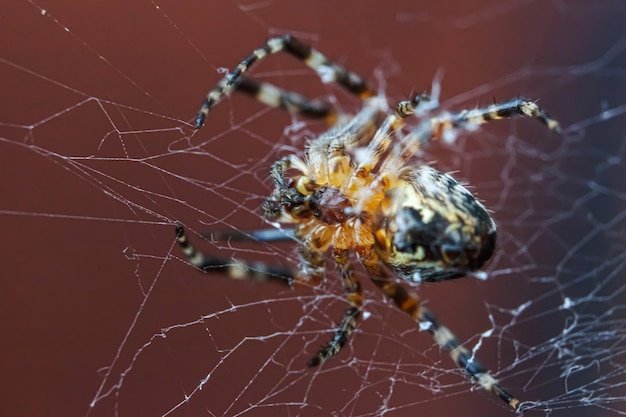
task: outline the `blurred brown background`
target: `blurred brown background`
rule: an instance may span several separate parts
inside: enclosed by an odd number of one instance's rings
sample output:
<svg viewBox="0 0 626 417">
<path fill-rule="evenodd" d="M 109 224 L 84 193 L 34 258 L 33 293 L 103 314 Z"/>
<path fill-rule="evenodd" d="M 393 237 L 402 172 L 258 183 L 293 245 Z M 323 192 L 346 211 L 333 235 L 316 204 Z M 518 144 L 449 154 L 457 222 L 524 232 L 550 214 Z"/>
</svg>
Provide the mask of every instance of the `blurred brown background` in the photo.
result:
<svg viewBox="0 0 626 417">
<path fill-rule="evenodd" d="M 407 415 L 474 416 L 509 414 L 499 402 L 473 387 L 431 340 L 365 282 L 371 319 L 363 320 L 346 351 L 318 371 L 305 368 L 306 360 L 328 337 L 345 306 L 339 281 L 329 279 L 322 288 L 287 289 L 202 275 L 183 263 L 174 242 L 173 221 L 183 221 L 192 231 L 263 227 L 257 208 L 268 188 L 267 168 L 279 153 L 302 148 L 307 132 L 320 132 L 324 126 L 310 122 L 297 138 L 283 131 L 293 119 L 240 96 L 225 101 L 211 114 L 206 127 L 194 135 L 190 124 L 205 93 L 224 73 L 271 36 L 290 32 L 363 75 L 394 102 L 430 87 L 437 70 L 444 70 L 442 101 L 445 108 L 460 109 L 520 95 L 536 98 L 562 122 L 566 135 L 558 138 L 532 121 L 502 122 L 449 146 L 435 143 L 424 155 L 469 184 L 494 212 L 501 230 L 499 251 L 489 268 L 490 280 L 466 279 L 420 291 L 434 311 L 472 347 L 494 321 L 497 334 L 484 340 L 478 354 L 520 399 L 541 402 L 526 415 L 610 416 L 626 409 L 623 388 L 614 386 L 624 379 L 619 334 L 623 333 L 624 221 L 624 168 L 626 8 L 619 2 L 515 1 L 245 1 L 233 2 L 0 2 L 0 135 L 2 258 L 0 297 L 0 416 L 192 416 L 203 415 L 290 416 Z M 359 105 L 339 90 L 325 85 L 290 57 L 272 57 L 255 69 L 256 77 L 316 97 L 331 94 L 347 112 Z M 203 249 L 248 259 L 293 261 L 291 245 L 204 244 Z M 576 299 L 590 294 L 596 298 L 576 309 L 558 309 L 566 297 Z M 577 337 L 562 334 L 575 317 L 589 324 L 573 328 Z M 569 365 L 588 366 L 588 372 L 562 377 Z M 529 300 L 533 303 L 514 321 L 511 311 Z M 603 395 L 596 406 L 581 401 Z M 604 341 L 594 331 L 607 330 Z"/>
</svg>

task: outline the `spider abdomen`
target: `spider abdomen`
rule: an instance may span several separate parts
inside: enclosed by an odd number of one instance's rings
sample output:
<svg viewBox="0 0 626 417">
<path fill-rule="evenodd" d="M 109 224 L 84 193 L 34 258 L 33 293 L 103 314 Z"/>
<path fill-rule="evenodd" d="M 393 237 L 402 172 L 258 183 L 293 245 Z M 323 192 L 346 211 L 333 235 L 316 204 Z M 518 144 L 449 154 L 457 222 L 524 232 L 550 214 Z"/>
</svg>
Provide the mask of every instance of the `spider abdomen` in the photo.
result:
<svg viewBox="0 0 626 417">
<path fill-rule="evenodd" d="M 386 264 L 404 279 L 417 282 L 446 280 L 463 276 L 482 267 L 492 255 L 495 249 L 496 233 L 495 224 L 485 209 L 468 190 L 450 176 L 428 167 L 423 167 L 409 171 L 402 179 L 401 185 L 389 190 L 387 207 L 383 216 L 378 222 L 381 230 L 378 240 L 379 250 Z"/>
</svg>

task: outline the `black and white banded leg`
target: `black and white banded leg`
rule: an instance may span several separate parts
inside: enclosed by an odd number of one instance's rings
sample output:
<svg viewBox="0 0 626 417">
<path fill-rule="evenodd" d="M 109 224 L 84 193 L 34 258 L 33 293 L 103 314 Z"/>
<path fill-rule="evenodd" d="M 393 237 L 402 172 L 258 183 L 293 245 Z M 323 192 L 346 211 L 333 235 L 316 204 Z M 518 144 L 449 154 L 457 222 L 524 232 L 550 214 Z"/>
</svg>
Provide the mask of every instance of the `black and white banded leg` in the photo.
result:
<svg viewBox="0 0 626 417">
<path fill-rule="evenodd" d="M 234 279 L 252 279 L 258 281 L 272 281 L 279 282 L 284 285 L 290 285 L 299 272 L 292 269 L 276 266 L 260 262 L 245 262 L 237 260 L 211 256 L 200 251 L 191 243 L 186 233 L 184 228 L 181 224 L 177 224 L 176 229 L 176 236 L 177 242 L 186 258 L 189 263 L 199 269 L 205 272 L 221 272 Z M 222 232 L 222 237 L 227 238 L 227 234 Z M 275 235 L 273 240 L 280 240 Z M 256 241 L 264 241 L 257 237 Z M 255 240 L 255 238 L 250 238 L 250 240 Z"/>
<path fill-rule="evenodd" d="M 325 271 L 323 254 L 312 250 L 307 245 L 300 245 L 298 252 L 302 265 L 299 270 L 278 267 L 258 262 L 247 262 L 210 256 L 199 251 L 191 244 L 182 225 L 178 224 L 176 228 L 177 241 L 189 263 L 205 272 L 221 272 L 234 279 L 250 279 L 258 281 L 275 281 L 288 285 L 294 282 L 315 285 L 320 283 Z M 349 251 L 335 251 L 334 259 L 339 268 L 347 299 L 350 306 L 345 312 L 339 325 L 334 331 L 332 339 L 324 346 L 308 362 L 308 366 L 315 367 L 339 353 L 356 327 L 362 303 L 362 289 L 350 263 Z M 293 238 L 282 231 L 275 233 L 269 230 L 260 230 L 247 233 L 218 232 L 205 235 L 213 237 L 220 237 L 225 239 L 248 240 L 259 242 L 285 240 Z"/>
<path fill-rule="evenodd" d="M 545 111 L 535 102 L 522 98 L 516 98 L 503 103 L 498 103 L 485 107 L 432 117 L 421 122 L 401 141 L 400 147 L 401 151 L 396 153 L 395 157 L 389 159 L 388 164 L 404 164 L 420 149 L 426 145 L 431 139 L 443 137 L 450 133 L 454 134 L 454 129 L 469 130 L 490 121 L 517 117 L 529 117 L 538 120 L 550 129 L 561 134 L 561 128 L 558 122 Z M 400 102 L 397 107 L 397 113 L 404 117 L 411 115 L 419 103 L 419 98 L 417 104 L 410 101 Z"/>
<path fill-rule="evenodd" d="M 299 59 L 316 72 L 323 82 L 335 82 L 350 92 L 364 99 L 375 95 L 375 93 L 360 76 L 331 61 L 320 52 L 303 43 L 290 35 L 270 39 L 260 48 L 255 50 L 249 55 L 230 73 L 217 83 L 216 87 L 209 91 L 196 118 L 196 129 L 202 127 L 206 118 L 212 107 L 220 101 L 223 97 L 231 94 L 243 80 L 243 75 L 258 61 L 263 59 L 269 55 L 282 51 L 286 52 Z M 243 87 L 248 90 L 256 88 L 253 83 Z M 268 88 L 266 93 L 270 94 Z M 255 91 L 254 95 L 259 94 Z"/>
<path fill-rule="evenodd" d="M 315 356 L 309 360 L 308 366 L 313 367 L 317 366 L 333 356 L 337 355 L 346 344 L 350 336 L 356 327 L 359 316 L 362 303 L 362 287 L 350 264 L 349 251 L 345 250 L 335 250 L 333 254 L 334 261 L 338 265 L 347 300 L 350 306 L 344 313 L 341 321 L 339 325 L 335 330 L 331 341 L 320 349 Z"/>
<path fill-rule="evenodd" d="M 450 123 L 453 127 L 460 128 L 466 128 L 471 125 L 479 125 L 494 120 L 498 120 L 520 116 L 533 118 L 538 120 L 551 130 L 561 134 L 561 129 L 559 123 L 553 118 L 536 103 L 530 100 L 518 97 L 503 103 L 496 103 L 486 107 L 473 109 L 451 114 L 448 118 L 443 118 L 439 123 L 443 125 Z"/>
<path fill-rule="evenodd" d="M 295 114 L 314 119 L 326 119 L 329 125 L 333 125 L 337 117 L 334 107 L 329 103 L 322 100 L 310 99 L 302 95 L 295 92 L 285 90 L 269 83 L 261 82 L 247 78 L 242 78 L 240 82 L 236 86 L 236 91 L 244 93 L 251 96 L 261 103 L 269 107 L 281 108 L 290 113 Z"/>
<path fill-rule="evenodd" d="M 519 410 L 520 401 L 499 385 L 498 381 L 494 378 L 485 366 L 477 360 L 471 352 L 460 343 L 455 335 L 446 327 L 440 324 L 433 313 L 427 307 L 423 306 L 418 296 L 413 293 L 408 293 L 405 288 L 391 279 L 370 274 L 371 279 L 382 291 L 390 299 L 403 311 L 410 315 L 413 319 L 419 323 L 421 328 L 426 329 L 433 337 L 440 348 L 448 352 L 450 356 L 457 366 L 462 369 L 477 383 L 483 388 L 499 398 L 506 403 L 514 410 Z"/>
</svg>

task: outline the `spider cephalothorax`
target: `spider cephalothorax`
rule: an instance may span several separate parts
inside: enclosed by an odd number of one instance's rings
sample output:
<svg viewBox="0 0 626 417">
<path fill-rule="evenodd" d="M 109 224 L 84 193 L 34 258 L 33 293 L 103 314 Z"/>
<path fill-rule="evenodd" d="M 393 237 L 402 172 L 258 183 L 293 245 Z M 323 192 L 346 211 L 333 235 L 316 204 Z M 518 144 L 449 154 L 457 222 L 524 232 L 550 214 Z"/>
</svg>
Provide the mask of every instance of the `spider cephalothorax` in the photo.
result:
<svg viewBox="0 0 626 417">
<path fill-rule="evenodd" d="M 339 352 L 356 326 L 362 303 L 362 289 L 349 258 L 355 254 L 367 274 L 386 296 L 430 333 L 441 348 L 448 351 L 454 361 L 482 386 L 517 410 L 521 402 L 503 389 L 487 370 L 420 301 L 416 293 L 410 293 L 390 276 L 388 271 L 409 282 L 436 282 L 461 277 L 482 267 L 494 253 L 497 227 L 484 206 L 463 186 L 452 177 L 414 159 L 414 154 L 431 140 L 450 136 L 457 131 L 470 130 L 489 121 L 518 116 L 535 118 L 554 131 L 560 131 L 559 125 L 534 102 L 520 98 L 482 108 L 452 113 L 436 113 L 436 102 L 425 93 L 401 102 L 391 112 L 385 99 L 376 95 L 359 76 L 330 61 L 322 54 L 288 35 L 269 41 L 246 58 L 208 94 L 196 119 L 196 127 L 200 128 L 214 105 L 235 90 L 254 96 L 263 103 L 305 116 L 326 119 L 333 126 L 327 132 L 309 142 L 303 157 L 291 154 L 280 159 L 269 169 L 275 189 L 262 205 L 263 214 L 271 221 L 295 225 L 291 232 L 278 229 L 241 233 L 221 233 L 222 237 L 252 239 L 265 242 L 295 238 L 298 243 L 299 269 L 289 269 L 256 263 L 229 260 L 200 253 L 190 243 L 181 225 L 177 227 L 178 241 L 190 263 L 204 270 L 222 270 L 235 277 L 249 276 L 260 280 L 269 279 L 286 283 L 296 282 L 319 283 L 326 273 L 324 255 L 329 251 L 339 271 L 349 305 L 330 342 L 309 361 L 309 366 L 316 366 Z M 334 81 L 363 100 L 363 108 L 353 116 L 337 115 L 332 105 L 243 77 L 251 66 L 268 55 L 282 51 L 289 53 L 317 72 L 325 83 Z M 405 129 L 405 119 L 419 113 L 413 128 Z"/>
<path fill-rule="evenodd" d="M 329 186 L 323 186 L 316 190 L 311 197 L 309 204 L 315 218 L 324 223 L 331 225 L 345 223 L 349 218 L 362 214 L 356 212 L 352 202 L 349 197 L 344 194 L 340 188 Z"/>
</svg>

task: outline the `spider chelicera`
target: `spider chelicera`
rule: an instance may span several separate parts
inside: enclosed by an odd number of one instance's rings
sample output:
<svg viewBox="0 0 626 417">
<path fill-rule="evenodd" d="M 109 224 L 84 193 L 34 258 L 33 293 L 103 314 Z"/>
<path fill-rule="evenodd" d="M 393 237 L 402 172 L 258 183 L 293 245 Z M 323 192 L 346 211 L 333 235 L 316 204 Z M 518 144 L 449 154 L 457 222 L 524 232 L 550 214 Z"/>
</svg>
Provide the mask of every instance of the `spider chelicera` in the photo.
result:
<svg viewBox="0 0 626 417">
<path fill-rule="evenodd" d="M 330 342 L 309 361 L 309 366 L 316 366 L 338 353 L 356 327 L 362 303 L 362 287 L 349 260 L 355 255 L 374 284 L 401 309 L 432 334 L 437 344 L 478 384 L 504 401 L 515 410 L 519 409 L 520 401 L 500 386 L 494 377 L 421 302 L 417 294 L 407 291 L 394 277 L 399 277 L 412 283 L 444 281 L 464 276 L 481 268 L 494 252 L 496 240 L 496 225 L 483 205 L 463 186 L 451 176 L 413 161 L 414 154 L 431 140 L 493 120 L 522 116 L 535 118 L 552 130 L 560 132 L 559 124 L 534 102 L 520 98 L 482 108 L 452 113 L 436 112 L 436 102 L 426 93 L 401 102 L 391 112 L 386 100 L 375 93 L 361 77 L 332 62 L 321 53 L 289 35 L 271 39 L 248 56 L 209 92 L 196 119 L 196 129 L 202 127 L 213 105 L 236 90 L 253 96 L 262 103 L 308 117 L 327 119 L 332 128 L 308 143 L 303 157 L 292 154 L 275 161 L 270 170 L 274 190 L 261 206 L 267 220 L 295 225 L 289 233 L 279 230 L 221 234 L 223 238 L 242 238 L 263 242 L 296 238 L 300 267 L 291 269 L 256 263 L 229 260 L 200 253 L 190 242 L 181 224 L 177 225 L 177 239 L 188 261 L 202 270 L 227 272 L 231 277 L 278 281 L 284 283 L 319 283 L 325 274 L 324 257 L 329 252 L 339 270 L 349 305 Z M 324 82 L 335 82 L 363 100 L 363 108 L 350 118 L 337 114 L 332 105 L 247 78 L 245 74 L 257 61 L 280 51 L 288 52 L 315 71 Z M 417 122 L 413 128 L 405 130 L 405 119 L 414 115 Z"/>
</svg>

